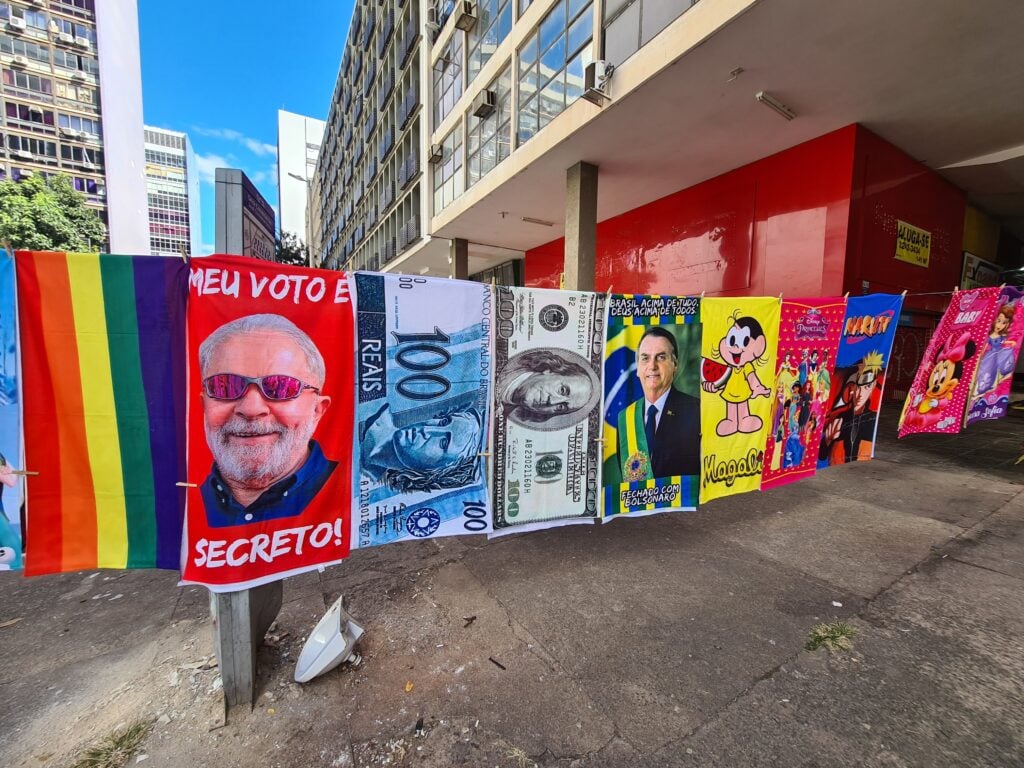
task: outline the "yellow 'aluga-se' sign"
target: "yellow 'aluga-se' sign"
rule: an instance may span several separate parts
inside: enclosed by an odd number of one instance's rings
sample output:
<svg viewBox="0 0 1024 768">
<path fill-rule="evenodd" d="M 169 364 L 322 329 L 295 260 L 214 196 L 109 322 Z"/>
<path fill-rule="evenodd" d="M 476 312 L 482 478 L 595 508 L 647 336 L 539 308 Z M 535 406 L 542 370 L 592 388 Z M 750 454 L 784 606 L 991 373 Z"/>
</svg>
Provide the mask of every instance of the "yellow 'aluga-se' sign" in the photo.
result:
<svg viewBox="0 0 1024 768">
<path fill-rule="evenodd" d="M 930 232 L 913 226 L 897 219 L 897 234 L 895 258 L 919 266 L 928 267 L 930 256 L 931 236 Z"/>
</svg>

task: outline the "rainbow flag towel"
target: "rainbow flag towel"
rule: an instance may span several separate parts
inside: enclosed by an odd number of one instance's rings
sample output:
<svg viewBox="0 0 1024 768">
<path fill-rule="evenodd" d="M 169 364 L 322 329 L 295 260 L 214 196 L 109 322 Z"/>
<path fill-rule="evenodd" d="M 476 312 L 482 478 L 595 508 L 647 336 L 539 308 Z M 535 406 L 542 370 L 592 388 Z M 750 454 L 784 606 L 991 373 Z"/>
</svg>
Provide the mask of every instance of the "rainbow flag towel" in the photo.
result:
<svg viewBox="0 0 1024 768">
<path fill-rule="evenodd" d="M 68 253 L 16 252 L 24 398 L 25 469 L 40 473 L 28 479 L 26 575 L 97 568 L 178 568 L 185 494 L 174 483 L 185 478 L 185 313 L 188 271 L 183 260 L 158 257 Z"/>
</svg>

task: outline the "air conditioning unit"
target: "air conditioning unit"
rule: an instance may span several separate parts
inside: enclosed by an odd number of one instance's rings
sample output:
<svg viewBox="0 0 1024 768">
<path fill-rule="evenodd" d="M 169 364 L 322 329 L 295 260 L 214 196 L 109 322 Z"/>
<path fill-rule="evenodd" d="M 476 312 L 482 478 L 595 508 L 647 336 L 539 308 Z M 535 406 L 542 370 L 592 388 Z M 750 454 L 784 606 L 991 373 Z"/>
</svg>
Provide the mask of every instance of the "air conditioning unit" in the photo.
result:
<svg viewBox="0 0 1024 768">
<path fill-rule="evenodd" d="M 88 79 L 85 73 L 80 71 L 76 71 L 71 74 L 71 79 L 78 81 L 84 81 Z"/>
<path fill-rule="evenodd" d="M 73 35 L 69 33 L 59 33 L 58 38 L 59 41 L 66 44 L 73 44 L 75 39 Z"/>
<path fill-rule="evenodd" d="M 430 152 L 428 158 L 428 162 L 431 164 L 438 164 L 442 162 L 443 158 L 443 147 L 439 144 L 433 144 L 430 148 Z"/>
<path fill-rule="evenodd" d="M 605 60 L 596 60 L 586 66 L 584 76 L 584 87 L 583 98 L 598 106 L 602 106 L 604 101 L 610 99 L 606 89 L 615 67 Z"/>
<path fill-rule="evenodd" d="M 34 171 L 30 169 L 21 169 L 20 172 L 20 177 L 25 178 L 30 177 L 34 175 Z"/>
<path fill-rule="evenodd" d="M 88 48 L 91 44 L 89 38 L 76 36 L 75 39 L 75 44 L 79 46 Z"/>
<path fill-rule="evenodd" d="M 477 21 L 476 4 L 470 0 L 460 0 L 457 5 L 455 13 L 455 24 L 456 28 L 469 32 L 475 25 Z"/>
<path fill-rule="evenodd" d="M 431 7 L 427 9 L 426 26 L 432 30 L 438 30 L 440 25 L 438 21 L 439 17 L 439 13 L 437 7 Z"/>
<path fill-rule="evenodd" d="M 61 135 L 66 137 L 73 138 L 77 137 L 78 131 L 70 128 L 65 127 L 61 127 L 60 130 Z"/>
<path fill-rule="evenodd" d="M 28 65 L 28 60 L 26 56 L 21 55 L 17 55 L 13 57 L 12 66 L 24 67 Z"/>
<path fill-rule="evenodd" d="M 490 90 L 482 90 L 474 99 L 472 105 L 472 114 L 479 118 L 486 118 L 495 112 L 497 105 L 497 96 L 496 91 Z"/>
<path fill-rule="evenodd" d="M 26 22 L 23 18 L 11 17 L 8 22 L 8 25 L 13 29 L 21 30 L 25 30 L 26 26 Z"/>
<path fill-rule="evenodd" d="M 91 170 L 96 168 L 96 166 L 93 162 L 86 160 L 81 161 L 81 166 L 86 169 L 90 169 Z"/>
<path fill-rule="evenodd" d="M 34 154 L 30 152 L 22 150 L 15 150 L 11 153 L 13 157 L 18 159 L 30 161 L 35 159 Z"/>
</svg>

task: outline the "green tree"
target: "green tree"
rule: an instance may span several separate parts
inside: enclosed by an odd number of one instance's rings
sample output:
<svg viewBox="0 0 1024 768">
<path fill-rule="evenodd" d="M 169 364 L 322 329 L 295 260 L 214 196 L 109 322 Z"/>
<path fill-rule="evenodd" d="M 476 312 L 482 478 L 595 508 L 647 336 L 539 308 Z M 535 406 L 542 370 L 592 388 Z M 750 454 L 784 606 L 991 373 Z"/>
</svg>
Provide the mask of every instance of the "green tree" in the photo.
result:
<svg viewBox="0 0 1024 768">
<path fill-rule="evenodd" d="M 6 240 L 14 249 L 61 251 L 94 251 L 102 249 L 106 240 L 105 226 L 96 211 L 87 207 L 85 196 L 75 190 L 68 176 L 57 175 L 44 179 L 38 174 L 19 181 L 0 181 L 0 240 Z"/>
<path fill-rule="evenodd" d="M 294 233 L 284 232 L 275 241 L 275 261 L 287 265 L 308 266 L 308 248 Z"/>
</svg>

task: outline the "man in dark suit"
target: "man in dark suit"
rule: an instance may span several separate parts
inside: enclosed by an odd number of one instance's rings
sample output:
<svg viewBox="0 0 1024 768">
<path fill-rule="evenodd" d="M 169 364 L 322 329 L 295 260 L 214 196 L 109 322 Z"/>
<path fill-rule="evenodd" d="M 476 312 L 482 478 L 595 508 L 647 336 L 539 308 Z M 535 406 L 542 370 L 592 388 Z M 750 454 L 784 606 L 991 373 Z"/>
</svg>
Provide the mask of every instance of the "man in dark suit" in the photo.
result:
<svg viewBox="0 0 1024 768">
<path fill-rule="evenodd" d="M 644 332 L 637 349 L 637 373 L 645 396 L 631 404 L 620 413 L 618 421 L 618 457 L 623 482 L 636 482 L 647 479 L 699 474 L 700 464 L 700 420 L 699 399 L 684 393 L 672 386 L 678 366 L 678 349 L 675 337 L 663 327 L 651 326 Z"/>
</svg>

